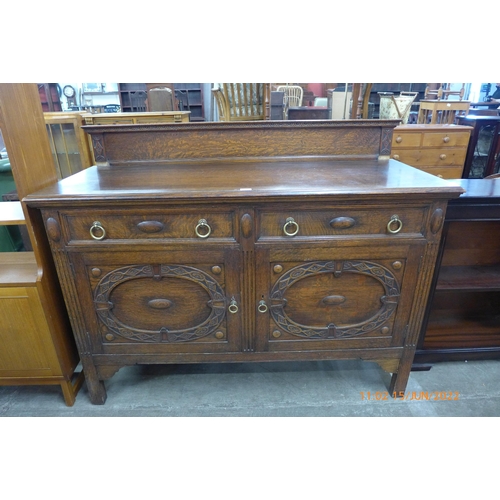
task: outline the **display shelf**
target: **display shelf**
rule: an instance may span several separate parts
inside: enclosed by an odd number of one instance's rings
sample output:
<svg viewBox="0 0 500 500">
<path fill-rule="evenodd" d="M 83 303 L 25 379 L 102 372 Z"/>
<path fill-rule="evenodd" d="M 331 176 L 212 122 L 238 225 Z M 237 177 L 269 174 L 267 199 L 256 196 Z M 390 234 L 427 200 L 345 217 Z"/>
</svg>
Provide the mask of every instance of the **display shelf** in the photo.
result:
<svg viewBox="0 0 500 500">
<path fill-rule="evenodd" d="M 475 291 L 479 291 L 500 290 L 500 263 L 499 265 L 483 266 L 457 266 L 441 267 L 437 284 L 435 290 L 444 291 L 450 290 Z"/>
<path fill-rule="evenodd" d="M 462 349 L 473 348 L 477 348 L 478 344 L 481 344 L 483 348 L 489 347 L 490 348 L 500 347 L 500 328 L 498 326 L 485 326 L 479 318 L 477 321 L 465 321 L 445 323 L 436 323 L 428 329 L 430 335 L 425 344 L 426 349 L 445 349 L 455 347 L 459 341 Z"/>
</svg>

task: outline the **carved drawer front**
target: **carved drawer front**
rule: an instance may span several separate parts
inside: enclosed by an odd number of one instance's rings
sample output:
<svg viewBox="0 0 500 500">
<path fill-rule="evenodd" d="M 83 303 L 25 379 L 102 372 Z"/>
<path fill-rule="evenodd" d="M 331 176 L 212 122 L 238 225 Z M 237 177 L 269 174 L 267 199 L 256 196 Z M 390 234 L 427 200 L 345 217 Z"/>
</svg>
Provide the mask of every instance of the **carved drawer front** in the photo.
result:
<svg viewBox="0 0 500 500">
<path fill-rule="evenodd" d="M 387 235 L 411 233 L 422 234 L 426 207 L 417 208 L 397 207 L 387 209 L 373 208 L 353 208 L 347 207 L 329 210 L 294 211 L 263 212 L 259 214 L 259 239 L 275 238 L 328 237 L 335 237 L 349 235 Z"/>
<path fill-rule="evenodd" d="M 263 278 L 258 287 L 257 304 L 257 319 L 263 340 L 261 348 L 270 350 L 305 349 L 335 349 L 367 346 L 380 348 L 401 346 L 412 300 L 417 276 L 416 270 L 423 250 L 423 243 L 413 247 L 405 246 L 375 249 L 370 258 L 367 250 L 316 249 L 298 251 L 293 259 L 284 252 L 269 256 L 267 281 Z M 311 260 L 301 261 L 296 255 L 306 257 Z"/>
<path fill-rule="evenodd" d="M 227 260 L 222 251 L 195 259 L 194 252 L 171 251 L 166 255 L 154 252 L 143 253 L 140 259 L 134 254 L 134 260 L 124 252 L 114 256 L 100 257 L 97 252 L 73 256 L 75 267 L 82 278 L 82 298 L 86 303 L 85 309 L 89 312 L 87 320 L 96 350 L 110 353 L 119 352 L 127 345 L 127 353 L 149 352 L 153 348 L 155 353 L 221 351 L 236 350 L 241 320 L 241 309 L 238 280 L 238 256 Z"/>
<path fill-rule="evenodd" d="M 234 241 L 233 212 L 212 212 L 201 209 L 190 213 L 153 212 L 144 214 L 114 213 L 96 211 L 88 215 L 65 214 L 65 220 L 68 230 L 69 242 L 82 241 L 136 240 L 145 239 L 177 239 L 177 238 L 202 240 L 225 239 Z"/>
</svg>

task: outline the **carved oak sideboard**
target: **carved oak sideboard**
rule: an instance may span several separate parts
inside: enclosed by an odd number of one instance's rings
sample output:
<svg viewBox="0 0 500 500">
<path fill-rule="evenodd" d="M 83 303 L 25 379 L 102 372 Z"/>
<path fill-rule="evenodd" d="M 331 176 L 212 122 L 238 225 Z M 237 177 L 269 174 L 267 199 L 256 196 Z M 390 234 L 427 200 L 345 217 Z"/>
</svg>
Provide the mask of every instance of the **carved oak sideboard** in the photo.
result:
<svg viewBox="0 0 500 500">
<path fill-rule="evenodd" d="M 44 224 L 71 319 L 92 403 L 103 404 L 106 398 L 105 381 L 124 365 L 159 363 L 232 362 L 295 360 L 360 359 L 376 362 L 392 375 L 389 392 L 397 396 L 405 391 L 423 317 L 448 200 L 459 196 L 464 189 L 389 158 L 392 132 L 397 120 L 349 120 L 345 121 L 238 122 L 194 124 L 90 126 L 84 128 L 92 137 L 97 164 L 24 199 Z"/>
</svg>

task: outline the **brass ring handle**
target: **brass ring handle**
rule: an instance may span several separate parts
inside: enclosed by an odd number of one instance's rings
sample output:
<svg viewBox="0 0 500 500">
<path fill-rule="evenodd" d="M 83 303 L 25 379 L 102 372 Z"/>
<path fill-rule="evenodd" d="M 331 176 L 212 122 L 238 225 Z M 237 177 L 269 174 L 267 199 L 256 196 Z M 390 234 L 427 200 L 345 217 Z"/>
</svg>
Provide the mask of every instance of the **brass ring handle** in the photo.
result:
<svg viewBox="0 0 500 500">
<path fill-rule="evenodd" d="M 283 227 L 283 230 L 286 236 L 293 236 L 297 234 L 299 230 L 299 226 L 292 217 L 288 217 L 290 218 L 287 218 L 285 223 Z M 290 227 L 290 230 L 286 229 Z"/>
<path fill-rule="evenodd" d="M 263 300 L 261 300 L 258 305 L 258 310 L 260 313 L 264 313 L 267 312 L 268 308 L 266 302 Z"/>
<path fill-rule="evenodd" d="M 97 240 L 101 240 L 106 236 L 106 232 L 105 230 L 99 221 L 94 221 L 90 229 L 90 234 L 93 239 Z M 96 231 L 100 231 L 100 235 L 96 234 Z"/>
<path fill-rule="evenodd" d="M 399 232 L 402 228 L 403 226 L 403 222 L 399 219 L 398 215 L 393 215 L 387 225 L 387 229 L 390 233 L 395 234 Z M 393 227 L 394 223 L 396 225 L 394 229 Z"/>
<path fill-rule="evenodd" d="M 207 238 L 211 233 L 211 227 L 210 227 L 205 219 L 200 219 L 197 224 L 195 228 L 195 232 L 198 237 L 203 238 Z M 199 232 L 201 228 L 203 232 Z"/>
<path fill-rule="evenodd" d="M 228 307 L 229 312 L 233 314 L 237 313 L 239 309 L 238 308 L 237 303 L 234 297 L 232 297 L 230 303 Z"/>
</svg>

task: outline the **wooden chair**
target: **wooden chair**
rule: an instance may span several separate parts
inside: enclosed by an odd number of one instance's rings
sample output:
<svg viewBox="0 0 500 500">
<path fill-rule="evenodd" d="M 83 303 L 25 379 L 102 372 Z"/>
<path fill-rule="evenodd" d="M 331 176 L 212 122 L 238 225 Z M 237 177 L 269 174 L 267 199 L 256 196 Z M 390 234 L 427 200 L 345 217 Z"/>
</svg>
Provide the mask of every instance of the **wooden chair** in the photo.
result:
<svg viewBox="0 0 500 500">
<path fill-rule="evenodd" d="M 212 93 L 216 100 L 220 121 L 232 121 L 263 120 L 266 118 L 266 108 L 268 84 L 260 83 L 221 83 L 212 89 Z"/>
<path fill-rule="evenodd" d="M 417 124 L 451 124 L 455 123 L 458 116 L 467 115 L 470 107 L 470 101 L 441 100 L 434 99 L 430 100 L 421 100 L 419 106 L 419 110 Z"/>
<path fill-rule="evenodd" d="M 283 91 L 285 94 L 285 102 L 287 107 L 298 107 L 302 106 L 303 98 L 303 90 L 301 86 L 295 85 L 283 85 L 276 88 L 277 91 Z"/>
<path fill-rule="evenodd" d="M 442 99 L 447 100 L 450 95 L 458 95 L 460 100 L 462 100 L 465 92 L 465 83 L 462 83 L 461 89 L 456 91 L 450 90 L 450 83 L 441 83 L 439 88 L 435 89 L 431 88 L 431 86 L 427 86 L 425 91 L 424 100 L 430 99 L 434 99 L 440 100 Z M 431 97 L 435 95 L 437 97 Z"/>
<path fill-rule="evenodd" d="M 149 90 L 148 95 L 148 111 L 154 112 L 167 111 L 174 111 L 174 97 L 171 89 L 164 87 L 162 88 L 153 88 Z"/>
<path fill-rule="evenodd" d="M 130 92 L 131 111 L 136 112 L 146 112 L 147 110 L 146 102 L 147 98 L 147 93 L 144 91 L 138 91 L 134 92 Z"/>
</svg>

